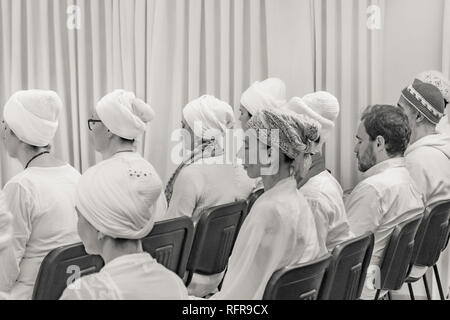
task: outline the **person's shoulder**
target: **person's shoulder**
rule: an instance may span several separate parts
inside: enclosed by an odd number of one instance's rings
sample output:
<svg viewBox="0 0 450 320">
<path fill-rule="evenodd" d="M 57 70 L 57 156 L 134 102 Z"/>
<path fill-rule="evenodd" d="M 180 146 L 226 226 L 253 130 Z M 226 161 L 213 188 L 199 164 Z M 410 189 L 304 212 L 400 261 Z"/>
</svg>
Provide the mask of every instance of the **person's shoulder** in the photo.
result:
<svg viewBox="0 0 450 320">
<path fill-rule="evenodd" d="M 300 190 L 307 198 L 319 198 L 325 196 L 338 196 L 343 197 L 343 191 L 339 183 L 328 171 L 325 171 L 311 178 Z"/>
</svg>

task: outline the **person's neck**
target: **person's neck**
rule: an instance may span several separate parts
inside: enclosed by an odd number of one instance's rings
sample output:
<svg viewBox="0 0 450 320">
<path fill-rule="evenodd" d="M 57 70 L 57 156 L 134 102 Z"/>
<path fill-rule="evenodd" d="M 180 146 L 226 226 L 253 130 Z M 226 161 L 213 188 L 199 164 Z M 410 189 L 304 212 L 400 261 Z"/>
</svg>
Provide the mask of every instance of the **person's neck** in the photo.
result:
<svg viewBox="0 0 450 320">
<path fill-rule="evenodd" d="M 47 166 L 47 163 L 49 158 L 49 154 L 44 154 L 34 159 L 32 158 L 43 152 L 47 152 L 47 150 L 43 149 L 32 150 L 27 148 L 23 148 L 19 150 L 17 154 L 17 158 L 24 168 L 28 165 L 31 166 Z M 32 160 L 32 162 L 29 161 Z"/>
<path fill-rule="evenodd" d="M 102 152 L 103 159 L 105 160 L 110 158 L 116 154 L 118 153 L 125 152 L 134 152 L 136 151 L 136 147 L 132 144 L 128 143 L 113 143 L 108 147 L 106 151 Z"/>
<path fill-rule="evenodd" d="M 140 241 L 129 241 L 128 243 L 122 244 L 118 247 L 112 239 L 108 239 L 103 248 L 101 255 L 105 263 L 106 264 L 110 262 L 119 257 L 132 254 L 137 254 L 143 252 L 142 245 Z"/>
<path fill-rule="evenodd" d="M 291 176 L 290 169 L 289 167 L 284 166 L 282 167 L 280 166 L 278 173 L 273 175 L 263 175 L 262 178 L 264 186 L 265 191 L 267 191 L 271 189 L 279 182 Z"/>
<path fill-rule="evenodd" d="M 427 136 L 436 134 L 436 127 L 428 126 L 424 126 L 426 125 L 422 126 L 419 126 L 414 129 L 412 133 L 411 138 L 410 144 L 412 144 L 423 138 Z"/>
</svg>

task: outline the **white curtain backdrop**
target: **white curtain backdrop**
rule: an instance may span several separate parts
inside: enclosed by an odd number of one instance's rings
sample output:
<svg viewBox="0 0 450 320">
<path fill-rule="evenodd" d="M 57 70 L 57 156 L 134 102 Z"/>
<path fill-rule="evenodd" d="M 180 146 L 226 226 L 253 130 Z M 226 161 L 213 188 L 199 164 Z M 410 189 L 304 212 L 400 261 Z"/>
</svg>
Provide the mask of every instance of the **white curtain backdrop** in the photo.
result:
<svg viewBox="0 0 450 320">
<path fill-rule="evenodd" d="M 170 143 L 171 132 L 180 126 L 182 108 L 188 101 L 206 93 L 214 95 L 229 102 L 235 109 L 237 116 L 240 95 L 252 82 L 272 76 L 279 76 L 288 82 L 290 92 L 302 94 L 313 91 L 312 35 L 309 21 L 311 12 L 309 1 L 285 0 L 285 6 L 274 0 L 82 0 L 0 0 L 0 78 L 0 111 L 10 95 L 20 89 L 39 88 L 56 90 L 66 104 L 54 145 L 55 154 L 68 161 L 82 172 L 99 160 L 91 145 L 86 122 L 95 104 L 104 94 L 118 87 L 134 91 L 138 97 L 150 102 L 157 112 L 157 117 L 140 144 L 140 149 L 166 181 L 175 166 L 170 160 L 170 151 L 175 142 Z M 8 158 L 5 149 L 1 147 L 0 181 L 2 185 L 21 169 L 17 162 Z M 67 10 L 72 4 L 80 7 L 80 29 L 72 30 L 66 27 Z M 290 32 L 286 32 L 286 26 L 295 27 Z"/>
<path fill-rule="evenodd" d="M 368 105 L 378 103 L 381 97 L 382 65 L 381 55 L 383 42 L 383 32 L 379 29 L 368 27 L 368 18 L 367 9 L 372 5 L 376 5 L 380 10 L 380 20 L 373 23 L 383 22 L 385 9 L 385 0 L 313 0 L 315 43 L 315 90 L 322 90 L 329 91 L 337 97 L 341 106 L 341 110 L 334 135 L 326 146 L 325 154 L 327 166 L 341 183 L 344 189 L 353 188 L 361 178 L 357 170 L 356 158 L 353 152 L 356 133 L 361 113 Z"/>
</svg>

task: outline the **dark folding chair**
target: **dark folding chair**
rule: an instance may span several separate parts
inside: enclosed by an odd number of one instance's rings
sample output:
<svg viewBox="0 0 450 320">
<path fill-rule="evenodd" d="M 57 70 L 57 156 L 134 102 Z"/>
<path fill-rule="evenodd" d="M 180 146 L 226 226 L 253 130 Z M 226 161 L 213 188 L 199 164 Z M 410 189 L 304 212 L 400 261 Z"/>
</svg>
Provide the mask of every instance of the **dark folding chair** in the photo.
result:
<svg viewBox="0 0 450 320">
<path fill-rule="evenodd" d="M 55 300 L 59 299 L 68 284 L 72 282 L 70 278 L 76 277 L 76 278 L 98 272 L 104 265 L 103 259 L 99 256 L 87 254 L 82 243 L 77 243 L 52 250 L 44 259 L 40 267 L 35 284 L 32 297 L 33 300 Z"/>
<path fill-rule="evenodd" d="M 418 233 L 416 241 L 421 241 L 415 245 L 415 253 L 413 257 L 410 269 L 414 266 L 425 267 L 433 267 L 441 300 L 445 300 L 441 282 L 437 265 L 441 252 L 444 250 L 447 244 L 450 227 L 449 221 L 450 217 L 450 202 L 446 201 L 437 205 L 431 212 L 427 209 L 420 227 Z M 410 275 L 405 281 L 408 285 L 409 292 L 412 300 L 415 300 L 412 284 L 421 279 Z M 422 277 L 428 299 L 431 300 L 431 295 L 425 273 Z"/>
<path fill-rule="evenodd" d="M 340 244 L 333 250 L 330 264 L 325 275 L 323 283 L 319 295 L 319 300 L 355 300 L 359 299 L 363 289 L 374 246 L 374 236 L 372 232 Z"/>
<path fill-rule="evenodd" d="M 211 208 L 203 213 L 196 227 L 194 239 L 187 266 L 188 276 L 186 281 L 186 285 L 190 284 L 194 273 L 205 275 L 213 275 L 225 271 L 235 242 L 240 224 L 247 209 L 247 202 L 245 200 Z"/>
<path fill-rule="evenodd" d="M 253 206 L 253 205 L 264 192 L 264 189 L 259 189 L 255 191 L 248 197 L 247 202 L 248 210 L 247 208 L 247 212 L 248 214 Z"/>
<path fill-rule="evenodd" d="M 158 222 L 155 224 L 150 234 L 142 240 L 142 245 L 144 250 L 152 255 L 157 261 L 159 263 L 176 273 L 182 278 L 184 277 L 187 263 L 192 245 L 194 234 L 194 229 L 192 221 L 189 217 L 181 217 L 175 219 Z"/>
<path fill-rule="evenodd" d="M 318 296 L 325 272 L 330 262 L 331 257 L 328 253 L 326 256 L 314 261 L 302 264 L 286 267 L 275 272 L 270 279 L 267 285 L 263 296 L 263 300 L 316 300 Z"/>
<path fill-rule="evenodd" d="M 376 293 L 375 300 L 378 300 L 381 290 L 399 290 L 405 281 L 412 258 L 414 246 L 414 240 L 420 223 L 422 219 L 422 215 L 405 221 L 394 228 L 387 246 L 384 252 L 384 256 L 381 264 L 379 277 L 380 285 Z"/>
<path fill-rule="evenodd" d="M 250 212 L 254 204 L 258 199 L 264 192 L 264 189 L 259 189 L 251 193 L 247 200 L 247 209 L 241 220 L 239 228 L 241 227 L 244 222 L 244 221 Z"/>
</svg>

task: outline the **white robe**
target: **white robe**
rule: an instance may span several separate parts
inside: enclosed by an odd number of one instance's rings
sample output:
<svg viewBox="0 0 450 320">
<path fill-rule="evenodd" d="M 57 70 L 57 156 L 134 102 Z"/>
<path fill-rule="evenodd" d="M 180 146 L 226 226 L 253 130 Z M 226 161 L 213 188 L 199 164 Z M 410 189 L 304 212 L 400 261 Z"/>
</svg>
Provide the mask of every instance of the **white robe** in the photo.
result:
<svg viewBox="0 0 450 320">
<path fill-rule="evenodd" d="M 140 253 L 121 256 L 111 261 L 104 266 L 100 272 L 82 277 L 70 285 L 63 293 L 60 299 L 63 300 L 173 300 L 188 299 L 187 290 L 182 281 L 177 275 L 160 264 L 147 253 Z"/>
<path fill-rule="evenodd" d="M 7 204 L 14 218 L 14 237 L 11 246 L 0 254 L 0 291 L 9 292 L 14 299 L 31 299 L 36 277 L 43 259 L 53 249 L 80 241 L 77 231 L 77 216 L 75 210 L 75 196 L 76 188 L 80 175 L 70 164 L 58 167 L 32 167 L 25 170 L 11 179 L 4 188 Z"/>
<path fill-rule="evenodd" d="M 436 134 L 427 136 L 417 141 L 409 146 L 405 153 L 406 161 L 406 165 L 417 185 L 424 196 L 424 200 L 427 207 L 434 207 L 439 201 L 450 200 L 450 135 L 444 134 Z M 449 291 L 450 281 L 450 248 L 442 252 L 438 263 L 444 294 L 447 295 Z M 421 276 L 425 272 L 427 268 L 414 267 L 413 272 L 414 276 Z M 438 293 L 433 286 L 434 296 Z"/>
<path fill-rule="evenodd" d="M 199 161 L 181 170 L 175 182 L 172 196 L 166 218 L 169 219 L 187 216 L 192 218 L 194 225 L 198 223 L 202 213 L 207 209 L 212 207 L 247 199 L 255 186 L 255 181 L 248 177 L 242 166 L 230 164 L 217 164 L 222 160 L 222 156 L 210 158 Z M 223 277 L 222 273 L 214 275 L 206 276 L 195 273 L 188 287 L 190 295 L 202 297 L 213 292 L 218 286 Z"/>
<path fill-rule="evenodd" d="M 297 189 L 295 179 L 291 177 L 281 181 L 271 189 L 265 192 L 255 203 L 239 232 L 228 266 L 227 272 L 224 279 L 221 291 L 214 295 L 211 299 L 232 300 L 245 300 L 249 299 L 258 300 L 262 299 L 267 284 L 274 272 L 284 267 L 299 263 L 305 263 L 318 258 L 326 254 L 325 239 L 319 239 L 313 215 L 305 198 Z"/>
<path fill-rule="evenodd" d="M 370 265 L 375 266 L 381 266 L 383 255 L 393 230 L 397 225 L 409 219 L 423 214 L 424 210 L 424 205 L 421 194 L 417 189 L 414 182 L 405 166 L 405 158 L 393 158 L 380 163 L 374 166 L 364 174 L 365 179 L 357 185 L 350 195 L 346 200 L 347 214 L 352 232 L 358 236 L 370 231 L 375 234 L 375 244 Z M 375 290 L 371 290 L 367 285 L 367 281 L 360 299 L 373 299 L 375 295 Z"/>
<path fill-rule="evenodd" d="M 326 170 L 309 179 L 307 183 L 300 188 L 300 192 L 304 195 L 309 204 L 314 217 L 320 238 L 325 238 L 328 251 L 332 251 L 337 245 L 354 237 L 353 233 L 351 232 L 343 200 L 343 191 L 338 181 Z"/>
</svg>

